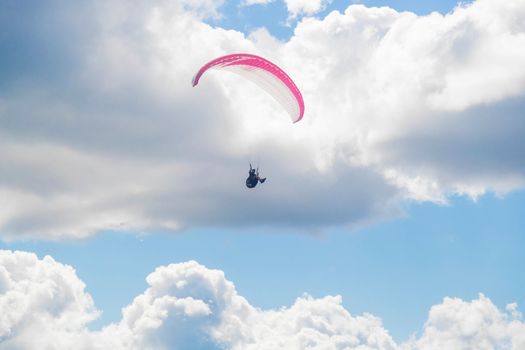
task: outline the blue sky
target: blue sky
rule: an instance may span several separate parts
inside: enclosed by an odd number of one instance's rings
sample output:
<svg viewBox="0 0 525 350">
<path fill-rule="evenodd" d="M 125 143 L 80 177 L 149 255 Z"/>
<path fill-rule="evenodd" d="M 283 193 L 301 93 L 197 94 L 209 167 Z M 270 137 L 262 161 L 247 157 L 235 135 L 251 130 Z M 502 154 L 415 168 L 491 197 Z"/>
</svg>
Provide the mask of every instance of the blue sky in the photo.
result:
<svg viewBox="0 0 525 350">
<path fill-rule="evenodd" d="M 302 11 L 294 18 L 289 0 L 241 6 L 238 1 L 184 0 L 171 4 L 139 2 L 135 8 L 121 1 L 76 5 L 50 1 L 48 5 L 5 3 L 0 6 L 0 49 L 10 54 L 0 58 L 0 253 L 0 306 L 5 305 L 6 329 L 0 321 L 0 349 L 31 348 L 35 329 L 50 335 L 46 341 L 105 348 L 179 348 L 198 343 L 205 349 L 269 348 L 267 329 L 283 348 L 299 348 L 307 343 L 344 348 L 334 334 L 374 349 L 474 348 L 488 342 L 494 347 L 523 345 L 525 301 L 525 166 L 524 123 L 525 70 L 520 63 L 525 57 L 525 7 L 518 1 L 479 0 L 454 12 L 456 1 L 333 1 L 308 16 Z M 306 109 L 304 120 L 292 127 L 276 103 L 253 87 L 212 72 L 193 90 L 189 82 L 196 68 L 210 58 L 235 51 L 250 51 L 275 60 L 291 74 L 304 94 Z M 250 192 L 243 187 L 249 161 L 255 161 L 255 153 L 269 180 Z M 275 324 L 280 319 L 297 327 L 290 335 Z M 26 309 L 10 308 L 12 294 Z M 37 259 L 4 250 L 34 253 Z M 341 305 L 326 296 L 341 295 Z M 93 308 L 103 312 L 97 319 Z"/>
</svg>

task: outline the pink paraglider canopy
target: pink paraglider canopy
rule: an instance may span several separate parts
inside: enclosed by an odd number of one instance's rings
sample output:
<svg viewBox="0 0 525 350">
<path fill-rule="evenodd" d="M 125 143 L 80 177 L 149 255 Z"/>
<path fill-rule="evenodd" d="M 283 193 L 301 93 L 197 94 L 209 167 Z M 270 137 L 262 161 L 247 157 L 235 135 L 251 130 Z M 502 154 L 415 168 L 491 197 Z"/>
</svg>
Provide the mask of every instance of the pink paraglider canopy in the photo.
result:
<svg viewBox="0 0 525 350">
<path fill-rule="evenodd" d="M 231 71 L 241 75 L 254 82 L 266 91 L 280 103 L 287 111 L 290 115 L 294 123 L 302 119 L 304 112 L 304 102 L 300 91 L 290 77 L 281 69 L 276 65 L 262 57 L 251 54 L 238 53 L 219 57 L 207 63 L 199 69 L 192 81 L 192 85 L 196 86 L 204 73 L 210 69 L 222 69 Z"/>
</svg>

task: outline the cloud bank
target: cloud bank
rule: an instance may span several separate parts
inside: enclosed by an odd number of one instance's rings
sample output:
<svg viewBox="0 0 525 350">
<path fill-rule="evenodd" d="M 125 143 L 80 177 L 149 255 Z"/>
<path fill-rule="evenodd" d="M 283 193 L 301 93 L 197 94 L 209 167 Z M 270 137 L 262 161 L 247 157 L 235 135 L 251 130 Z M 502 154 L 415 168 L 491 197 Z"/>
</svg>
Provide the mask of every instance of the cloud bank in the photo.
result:
<svg viewBox="0 0 525 350">
<path fill-rule="evenodd" d="M 210 269 L 193 261 L 159 267 L 147 277 L 148 288 L 123 309 L 121 320 L 98 331 L 89 331 L 87 325 L 99 314 L 83 283 L 76 275 L 74 269 L 57 262 L 48 256 L 40 260 L 32 253 L 1 250 L 0 258 L 0 349 L 31 349 L 38 348 L 61 349 L 325 349 L 394 349 L 402 350 L 417 349 L 522 349 L 525 344 L 525 324 L 515 304 L 509 304 L 506 311 L 500 310 L 484 295 L 470 302 L 446 297 L 442 303 L 432 307 L 421 333 L 400 344 L 396 344 L 382 324 L 380 318 L 369 314 L 353 315 L 343 307 L 340 295 L 315 299 L 307 295 L 297 298 L 293 305 L 271 310 L 263 310 L 250 305 L 248 301 L 237 293 L 234 284 L 226 279 L 222 271 Z"/>
<path fill-rule="evenodd" d="M 321 18 L 303 17 L 288 42 L 279 41 L 263 28 L 248 35 L 205 24 L 207 18 L 220 16 L 221 0 L 137 2 L 133 7 L 125 1 L 78 3 L 51 2 L 45 5 L 26 6 L 17 2 L 2 3 L 0 23 L 1 76 L 0 89 L 0 229 L 1 239 L 84 237 L 105 229 L 122 230 L 177 230 L 190 227 L 264 227 L 314 230 L 335 226 L 348 226 L 399 215 L 404 199 L 445 203 L 449 194 L 464 194 L 474 198 L 488 191 L 501 194 L 523 187 L 525 181 L 524 110 L 525 72 L 525 3 L 518 1 L 479 0 L 445 15 L 418 16 L 412 13 L 354 5 Z M 304 121 L 293 126 L 279 106 L 254 86 L 227 74 L 208 74 L 195 90 L 190 87 L 191 78 L 200 65 L 213 57 L 233 52 L 249 52 L 263 55 L 286 69 L 301 89 L 307 106 Z M 243 185 L 249 162 L 259 162 L 269 182 L 249 194 Z"/>
</svg>

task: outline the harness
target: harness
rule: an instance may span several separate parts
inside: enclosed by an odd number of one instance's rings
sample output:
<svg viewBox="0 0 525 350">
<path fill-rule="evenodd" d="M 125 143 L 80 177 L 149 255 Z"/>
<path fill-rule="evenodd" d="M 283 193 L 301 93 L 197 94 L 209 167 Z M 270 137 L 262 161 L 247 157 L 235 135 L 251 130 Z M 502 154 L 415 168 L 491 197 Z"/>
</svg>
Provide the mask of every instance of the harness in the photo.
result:
<svg viewBox="0 0 525 350">
<path fill-rule="evenodd" d="M 246 180 L 246 186 L 249 188 L 253 188 L 257 185 L 258 181 L 258 179 L 256 175 L 250 175 Z"/>
</svg>

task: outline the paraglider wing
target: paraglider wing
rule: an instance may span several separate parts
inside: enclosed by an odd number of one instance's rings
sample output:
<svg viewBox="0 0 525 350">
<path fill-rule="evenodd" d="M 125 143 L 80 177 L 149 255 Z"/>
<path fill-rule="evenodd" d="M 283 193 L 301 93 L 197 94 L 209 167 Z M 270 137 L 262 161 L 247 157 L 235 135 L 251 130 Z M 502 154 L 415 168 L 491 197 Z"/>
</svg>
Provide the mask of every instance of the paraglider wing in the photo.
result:
<svg viewBox="0 0 525 350">
<path fill-rule="evenodd" d="M 251 54 L 232 54 L 219 57 L 209 62 L 200 68 L 192 80 L 192 85 L 195 86 L 199 83 L 199 80 L 206 71 L 210 69 L 217 69 L 228 70 L 240 75 L 255 83 L 267 92 L 277 101 L 281 104 L 290 115 L 294 123 L 300 121 L 304 114 L 304 102 L 300 91 L 290 77 L 281 69 L 276 65 L 269 61 L 261 57 Z"/>
</svg>

